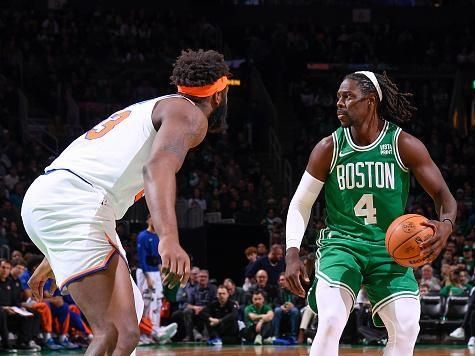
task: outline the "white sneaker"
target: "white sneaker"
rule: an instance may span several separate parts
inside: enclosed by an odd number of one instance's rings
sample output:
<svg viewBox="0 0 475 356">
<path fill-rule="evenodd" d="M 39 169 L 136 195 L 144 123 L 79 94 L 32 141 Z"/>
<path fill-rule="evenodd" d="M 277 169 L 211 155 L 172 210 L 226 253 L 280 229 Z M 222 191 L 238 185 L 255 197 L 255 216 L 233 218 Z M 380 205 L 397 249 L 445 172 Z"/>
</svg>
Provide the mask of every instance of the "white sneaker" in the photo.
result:
<svg viewBox="0 0 475 356">
<path fill-rule="evenodd" d="M 460 327 L 456 329 L 451 333 L 450 332 L 449 336 L 455 339 L 465 339 L 465 332 L 463 328 L 461 327 Z"/>
<path fill-rule="evenodd" d="M 176 333 L 177 331 L 177 323 L 172 323 L 167 326 L 163 327 L 160 327 L 158 331 L 156 333 L 155 330 L 152 334 L 153 339 L 160 344 L 168 342 Z"/>
<path fill-rule="evenodd" d="M 263 344 L 266 345 L 272 345 L 274 341 L 277 338 L 273 337 L 267 337 L 269 338 L 265 338 L 263 341 Z"/>
<path fill-rule="evenodd" d="M 474 336 L 470 337 L 470 338 L 467 345 L 469 349 L 470 348 L 475 348 L 475 336 Z"/>
<path fill-rule="evenodd" d="M 146 335 L 142 334 L 140 337 L 138 345 L 139 346 L 149 345 L 154 343 L 154 340 L 153 340 Z"/>
<path fill-rule="evenodd" d="M 257 334 L 254 341 L 254 345 L 262 345 L 262 337 L 259 333 L 258 336 Z"/>
<path fill-rule="evenodd" d="M 34 350 L 39 352 L 40 350 L 41 352 L 41 346 L 37 345 L 34 340 L 30 340 L 28 343 L 28 345 L 31 349 L 35 349 Z"/>
</svg>

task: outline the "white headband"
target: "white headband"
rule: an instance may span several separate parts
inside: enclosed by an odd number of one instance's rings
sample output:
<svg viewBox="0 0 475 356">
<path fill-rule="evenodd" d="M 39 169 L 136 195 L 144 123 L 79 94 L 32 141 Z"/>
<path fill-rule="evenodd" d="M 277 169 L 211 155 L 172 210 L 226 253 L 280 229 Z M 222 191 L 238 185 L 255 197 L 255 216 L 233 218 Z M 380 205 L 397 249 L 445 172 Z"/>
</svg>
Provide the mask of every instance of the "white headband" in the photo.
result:
<svg viewBox="0 0 475 356">
<path fill-rule="evenodd" d="M 374 73 L 370 71 L 358 71 L 354 73 L 357 74 L 362 74 L 366 76 L 373 84 L 377 91 L 380 101 L 382 101 L 382 92 L 376 77 Z"/>
</svg>

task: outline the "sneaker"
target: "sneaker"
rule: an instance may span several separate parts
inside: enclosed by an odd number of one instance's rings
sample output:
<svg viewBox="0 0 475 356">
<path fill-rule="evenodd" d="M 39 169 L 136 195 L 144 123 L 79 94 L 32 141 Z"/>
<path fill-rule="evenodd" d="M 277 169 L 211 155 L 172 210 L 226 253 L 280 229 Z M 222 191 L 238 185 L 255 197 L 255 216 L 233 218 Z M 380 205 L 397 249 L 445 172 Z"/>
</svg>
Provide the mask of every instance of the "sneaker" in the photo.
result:
<svg viewBox="0 0 475 356">
<path fill-rule="evenodd" d="M 288 340 L 290 345 L 296 345 L 297 343 L 297 338 L 294 336 L 290 336 L 286 339 Z"/>
<path fill-rule="evenodd" d="M 30 343 L 19 343 L 21 344 L 17 344 L 17 349 L 22 352 L 37 352 L 39 351 L 37 347 L 34 346 L 29 344 Z M 34 344 L 37 346 L 39 345 Z"/>
<path fill-rule="evenodd" d="M 157 331 L 152 332 L 152 337 L 155 342 L 162 344 L 166 343 L 176 334 L 178 327 L 177 323 L 172 323 L 167 326 L 159 328 L 159 330 Z"/>
<path fill-rule="evenodd" d="M 467 345 L 469 349 L 470 348 L 475 348 L 475 336 L 474 336 L 470 337 L 470 338 Z"/>
<path fill-rule="evenodd" d="M 455 339 L 459 339 L 461 340 L 465 339 L 465 332 L 463 328 L 461 327 L 460 327 L 456 329 L 451 333 L 450 332 L 449 336 Z"/>
<path fill-rule="evenodd" d="M 258 336 L 257 334 L 254 341 L 254 345 L 262 345 L 262 337 L 259 333 Z"/>
<path fill-rule="evenodd" d="M 216 338 L 215 338 L 208 340 L 207 344 L 213 346 L 221 346 L 222 344 L 222 339 L 218 337 Z"/>
<path fill-rule="evenodd" d="M 264 339 L 263 340 L 263 344 L 266 345 L 272 345 L 274 341 L 275 339 L 276 341 L 276 337 L 269 337 Z"/>
<path fill-rule="evenodd" d="M 290 342 L 285 338 L 275 338 L 275 336 L 273 341 L 272 339 L 272 343 L 273 345 L 284 346 L 289 346 L 290 344 Z M 265 344 L 265 339 L 264 342 Z"/>
<path fill-rule="evenodd" d="M 201 333 L 195 329 L 193 329 L 193 337 L 195 342 L 201 342 L 203 339 L 203 337 Z"/>
<path fill-rule="evenodd" d="M 64 339 L 58 343 L 65 349 L 72 350 L 80 348 L 78 347 L 80 346 L 76 344 L 69 341 L 68 337 L 64 337 Z"/>
<path fill-rule="evenodd" d="M 7 346 L 1 347 L 0 348 L 0 353 L 6 353 L 4 354 L 9 353 L 17 353 L 18 351 L 17 349 L 12 347 L 8 345 Z"/>
<path fill-rule="evenodd" d="M 28 343 L 28 345 L 31 349 L 35 349 L 37 351 L 41 351 L 41 346 L 37 345 L 34 340 L 30 340 Z"/>
<path fill-rule="evenodd" d="M 46 349 L 54 351 L 64 349 L 64 347 L 56 343 L 53 338 L 49 338 L 44 344 L 44 345 L 46 348 Z"/>
<path fill-rule="evenodd" d="M 154 340 L 150 338 L 146 335 L 142 334 L 143 335 L 140 335 L 138 346 L 142 346 L 149 345 L 154 343 Z"/>
</svg>

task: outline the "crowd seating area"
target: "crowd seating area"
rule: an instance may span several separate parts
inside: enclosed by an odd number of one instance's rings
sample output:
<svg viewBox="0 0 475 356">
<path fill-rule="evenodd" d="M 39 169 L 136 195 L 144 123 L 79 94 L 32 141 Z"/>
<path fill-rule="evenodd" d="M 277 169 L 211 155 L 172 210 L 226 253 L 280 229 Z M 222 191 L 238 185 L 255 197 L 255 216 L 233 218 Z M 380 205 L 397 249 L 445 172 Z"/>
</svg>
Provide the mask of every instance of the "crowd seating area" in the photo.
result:
<svg viewBox="0 0 475 356">
<path fill-rule="evenodd" d="M 295 24 L 280 23 L 257 26 L 243 24 L 239 36 L 205 18 L 179 14 L 173 10 L 150 12 L 135 10 L 128 12 L 97 10 L 83 15 L 67 8 L 61 11 L 12 10 L 0 8 L 0 188 L 0 284 L 10 277 L 18 282 L 18 294 L 9 300 L 0 300 L 2 306 L 19 306 L 29 312 L 30 333 L 25 334 L 20 328 L 10 330 L 19 347 L 25 349 L 74 349 L 87 346 L 92 337 L 86 321 L 73 301 L 58 294 L 50 295 L 44 303 L 35 303 L 26 282 L 42 258 L 26 234 L 20 216 L 22 200 L 28 187 L 50 161 L 77 136 L 118 109 L 131 103 L 173 92 L 168 78 L 172 63 L 182 48 L 213 48 L 224 52 L 227 58 L 243 58 L 260 70 L 271 94 L 280 88 L 291 117 L 289 125 L 299 139 L 285 141 L 296 178 L 304 170 L 309 154 L 316 143 L 335 129 L 338 123 L 335 117 L 336 92 L 343 73 L 339 70 L 315 73 L 308 63 L 374 64 L 375 68 L 387 68 L 401 89 L 413 93 L 418 111 L 413 121 L 403 128 L 424 141 L 459 204 L 456 227 L 440 257 L 431 264 L 415 270 L 421 293 L 421 334 L 437 334 L 436 342 L 446 340 L 455 329 L 469 325 L 475 298 L 472 289 L 475 283 L 475 140 L 473 132 L 454 127 L 450 114 L 456 68 L 475 65 L 474 25 L 448 31 L 444 28 L 405 30 L 395 25 L 368 25 L 364 24 L 325 26 L 311 23 Z M 270 236 L 243 251 L 228 251 L 224 253 L 242 253 L 243 266 L 231 266 L 242 271 L 240 280 L 215 280 L 206 266 L 196 266 L 190 282 L 174 295 L 165 296 L 160 312 L 163 326 L 177 323 L 178 329 L 173 342 L 208 341 L 212 343 L 270 343 L 286 345 L 311 341 L 319 321 L 303 300 L 289 294 L 281 275 L 285 268 L 285 223 L 290 196 L 282 190 L 268 163 L 265 149 L 260 144 L 272 123 L 258 119 L 259 108 L 251 107 L 249 116 L 244 117 L 242 108 L 234 108 L 231 88 L 229 130 L 225 135 L 210 135 L 199 148 L 189 153 L 186 163 L 178 176 L 177 213 L 179 227 L 188 230 L 219 223 L 265 226 Z M 352 342 L 379 343 L 387 336 L 374 333 L 369 307 L 362 290 L 350 329 L 344 336 Z M 220 290 L 236 307 L 231 313 L 235 322 L 229 339 L 217 336 L 217 331 L 205 323 Z M 318 210 L 313 213 L 300 255 L 311 274 L 315 258 L 315 239 L 318 230 L 324 228 L 324 202 L 320 197 Z M 19 100 L 21 94 L 28 98 L 29 116 L 42 118 L 49 136 L 57 140 L 57 151 L 52 150 L 45 137 L 32 140 L 20 119 L 23 107 Z M 407 210 L 436 219 L 434 203 L 412 178 Z M 136 231 L 125 228 L 127 221 L 121 221 L 118 230 L 134 272 L 137 267 Z M 267 329 L 260 340 L 256 334 L 252 311 L 265 304 Z M 239 105 L 256 105 L 248 91 L 234 94 Z M 233 1 L 231 5 L 267 6 L 258 1 Z M 162 343 L 170 340 L 143 337 L 141 343 Z M 403 67 L 412 72 L 421 70 L 421 75 L 405 75 Z M 408 1 L 409 6 L 422 4 L 417 1 Z M 328 3 L 322 0 L 301 3 Z M 255 130 L 249 135 L 249 123 Z"/>
</svg>

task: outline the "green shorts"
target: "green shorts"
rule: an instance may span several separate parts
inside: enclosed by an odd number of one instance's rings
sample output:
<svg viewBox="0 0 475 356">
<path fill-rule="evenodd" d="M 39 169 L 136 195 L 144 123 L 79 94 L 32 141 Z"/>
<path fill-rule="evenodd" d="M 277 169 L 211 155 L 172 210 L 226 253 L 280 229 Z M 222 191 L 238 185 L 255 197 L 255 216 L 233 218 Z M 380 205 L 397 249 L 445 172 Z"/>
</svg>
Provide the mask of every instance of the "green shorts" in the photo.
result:
<svg viewBox="0 0 475 356">
<path fill-rule="evenodd" d="M 360 287 L 364 285 L 373 309 L 373 320 L 376 326 L 384 326 L 377 313 L 383 307 L 394 300 L 405 297 L 419 299 L 418 285 L 412 269 L 398 265 L 389 255 L 384 245 L 384 241 L 380 244 L 374 243 L 339 235 L 337 232 L 325 229 L 320 232 L 320 237 L 317 243 L 319 247 L 317 253 L 314 282 L 308 293 L 308 303 L 313 311 L 317 313 L 316 296 L 316 286 L 318 279 L 322 279 L 331 286 L 342 288 L 349 292 L 355 303 Z"/>
</svg>

